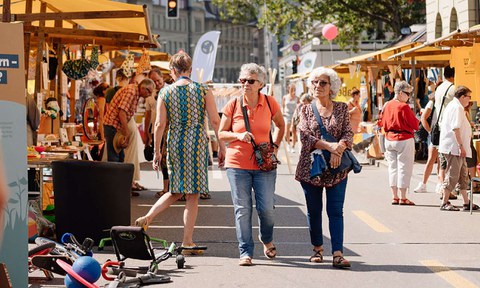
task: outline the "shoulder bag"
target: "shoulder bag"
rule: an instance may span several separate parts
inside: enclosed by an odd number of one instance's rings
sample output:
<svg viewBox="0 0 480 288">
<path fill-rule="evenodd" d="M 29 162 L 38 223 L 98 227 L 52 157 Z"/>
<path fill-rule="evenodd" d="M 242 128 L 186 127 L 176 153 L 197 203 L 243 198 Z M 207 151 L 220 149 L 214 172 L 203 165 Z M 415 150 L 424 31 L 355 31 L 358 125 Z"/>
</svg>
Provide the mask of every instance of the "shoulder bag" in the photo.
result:
<svg viewBox="0 0 480 288">
<path fill-rule="evenodd" d="M 437 119 L 436 123 L 431 127 L 431 141 L 433 145 L 439 145 L 440 135 L 440 125 L 439 125 L 442 109 L 443 111 L 444 102 L 447 94 L 449 90 L 453 85 L 452 83 L 447 89 L 442 99 L 442 103 L 441 106 Z"/>
<path fill-rule="evenodd" d="M 362 167 L 358 161 L 350 150 L 346 149 L 343 153 L 341 158 L 341 162 L 339 167 L 332 169 L 330 166 L 330 161 L 331 155 L 330 151 L 326 150 L 322 150 L 325 161 L 329 167 L 329 171 L 333 174 L 336 174 L 343 171 L 348 170 L 348 171 L 352 170 L 356 173 L 360 173 L 362 168 Z M 321 119 L 315 103 L 311 103 L 312 108 L 316 119 L 318 123 L 320 128 L 321 134 L 324 140 L 328 142 L 338 142 L 333 136 L 328 133 Z"/>
<path fill-rule="evenodd" d="M 277 164 L 280 164 L 274 152 L 275 147 L 274 146 L 272 136 L 270 131 L 269 137 L 270 135 L 270 142 L 263 142 L 258 144 L 252 139 L 251 143 L 253 147 L 255 159 L 261 171 L 271 171 L 277 168 Z M 246 108 L 243 105 L 243 96 L 240 100 L 241 107 L 245 124 L 246 130 L 251 133 L 247 112 Z M 271 111 L 270 105 L 267 98 L 268 96 L 265 95 L 265 100 L 266 100 L 270 110 Z"/>
<path fill-rule="evenodd" d="M 414 132 L 414 138 L 415 142 L 419 143 L 423 142 L 427 142 L 429 132 L 425 129 L 421 122 L 420 122 L 418 130 Z M 433 108 L 431 112 L 429 117 L 427 118 L 427 122 L 430 126 L 431 127 L 432 122 L 432 118 L 435 108 L 435 106 L 433 106 Z"/>
</svg>

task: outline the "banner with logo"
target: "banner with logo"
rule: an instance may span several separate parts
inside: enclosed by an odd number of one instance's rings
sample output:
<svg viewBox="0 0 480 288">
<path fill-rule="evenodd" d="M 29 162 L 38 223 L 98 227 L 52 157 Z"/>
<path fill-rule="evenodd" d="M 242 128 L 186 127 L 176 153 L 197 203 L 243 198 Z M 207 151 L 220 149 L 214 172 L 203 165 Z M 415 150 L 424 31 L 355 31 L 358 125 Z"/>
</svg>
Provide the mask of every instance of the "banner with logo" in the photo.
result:
<svg viewBox="0 0 480 288">
<path fill-rule="evenodd" d="M 214 72 L 218 43 L 221 31 L 211 31 L 206 33 L 199 39 L 197 43 L 192 61 L 192 70 L 191 79 L 194 81 L 201 82 L 201 83 L 212 80 Z"/>
<path fill-rule="evenodd" d="M 298 70 L 297 74 L 298 73 L 301 74 L 311 72 L 316 66 L 317 53 L 315 52 L 309 52 L 302 56 L 302 57 L 301 61 L 297 68 Z"/>
</svg>

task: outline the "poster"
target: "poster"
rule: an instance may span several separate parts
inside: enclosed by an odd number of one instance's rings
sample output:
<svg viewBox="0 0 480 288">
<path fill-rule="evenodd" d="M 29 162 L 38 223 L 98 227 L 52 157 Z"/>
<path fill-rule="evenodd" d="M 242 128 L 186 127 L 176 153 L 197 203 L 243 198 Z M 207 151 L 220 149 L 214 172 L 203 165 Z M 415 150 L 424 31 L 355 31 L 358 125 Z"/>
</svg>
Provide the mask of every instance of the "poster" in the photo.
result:
<svg viewBox="0 0 480 288">
<path fill-rule="evenodd" d="M 478 91 L 476 86 L 477 80 L 477 66 L 477 59 L 476 53 L 478 53 L 479 46 L 478 45 L 474 47 L 452 47 L 451 52 L 450 66 L 455 68 L 455 82 L 454 80 L 455 87 L 462 85 L 468 87 L 473 91 L 472 96 L 472 100 L 477 101 L 477 103 L 480 99 L 476 91 Z"/>
<path fill-rule="evenodd" d="M 0 34 L 3 39 L 9 39 L 0 43 L 0 139 L 3 152 L 0 156 L 0 160 L 5 167 L 5 176 L 10 198 L 6 208 L 2 211 L 5 221 L 4 226 L 0 227 L 4 234 L 3 242 L 0 248 L 0 264 L 5 262 L 13 287 L 28 287 L 28 270 L 27 261 L 18 261 L 28 258 L 27 227 L 27 206 L 28 194 L 26 146 L 26 96 L 23 35 L 23 23 L 0 23 Z"/>
</svg>

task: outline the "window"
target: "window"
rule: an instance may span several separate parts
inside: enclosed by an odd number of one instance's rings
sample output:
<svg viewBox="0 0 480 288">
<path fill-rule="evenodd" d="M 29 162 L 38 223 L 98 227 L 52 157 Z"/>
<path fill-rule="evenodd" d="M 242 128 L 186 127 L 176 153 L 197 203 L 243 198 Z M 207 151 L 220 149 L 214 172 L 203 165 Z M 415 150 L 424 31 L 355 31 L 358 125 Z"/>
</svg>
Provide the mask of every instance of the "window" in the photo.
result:
<svg viewBox="0 0 480 288">
<path fill-rule="evenodd" d="M 195 26 L 195 32 L 197 33 L 201 33 L 202 31 L 202 24 L 200 20 L 196 19 L 194 20 Z"/>
<path fill-rule="evenodd" d="M 438 13 L 436 19 L 435 34 L 435 38 L 438 38 L 442 36 L 442 20 L 440 14 L 441 13 Z"/>
</svg>

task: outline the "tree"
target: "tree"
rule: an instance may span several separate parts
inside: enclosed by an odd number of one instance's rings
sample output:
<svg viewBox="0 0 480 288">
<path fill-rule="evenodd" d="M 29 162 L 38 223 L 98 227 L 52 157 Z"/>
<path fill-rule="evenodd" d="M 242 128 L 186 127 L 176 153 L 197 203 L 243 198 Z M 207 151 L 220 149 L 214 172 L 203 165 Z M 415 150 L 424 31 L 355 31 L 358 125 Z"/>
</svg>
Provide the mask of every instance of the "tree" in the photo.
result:
<svg viewBox="0 0 480 288">
<path fill-rule="evenodd" d="M 339 29 L 339 34 L 334 41 L 342 47 L 354 49 L 362 38 L 362 32 L 369 31 L 376 31 L 368 35 L 383 35 L 383 31 L 378 30 L 383 26 L 386 32 L 392 32 L 396 36 L 400 36 L 401 29 L 417 23 L 425 23 L 425 0 L 291 0 L 211 0 L 219 8 L 221 17 L 236 23 L 256 20 L 259 28 L 267 26 L 270 31 L 278 36 L 284 35 L 287 30 L 291 28 L 290 36 L 295 39 L 308 39 L 312 37 L 312 29 L 317 22 L 326 23 L 334 23 Z M 377 24 L 384 23 L 384 25 Z"/>
</svg>

